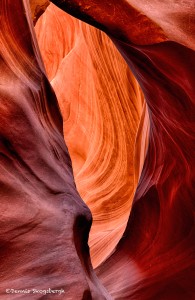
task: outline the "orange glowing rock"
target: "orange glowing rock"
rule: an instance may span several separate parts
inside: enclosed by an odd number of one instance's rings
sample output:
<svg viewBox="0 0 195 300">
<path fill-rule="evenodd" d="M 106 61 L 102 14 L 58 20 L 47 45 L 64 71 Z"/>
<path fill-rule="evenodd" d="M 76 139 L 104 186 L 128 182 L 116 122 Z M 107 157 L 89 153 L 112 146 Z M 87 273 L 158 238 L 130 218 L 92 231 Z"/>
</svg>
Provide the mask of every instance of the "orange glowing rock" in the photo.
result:
<svg viewBox="0 0 195 300">
<path fill-rule="evenodd" d="M 60 297 L 55 290 L 63 290 L 62 298 L 69 299 L 88 299 L 93 298 L 110 299 L 108 294 L 98 280 L 92 268 L 87 241 L 91 223 L 91 213 L 79 195 L 75 186 L 69 154 L 63 138 L 63 124 L 54 92 L 46 76 L 37 44 L 30 12 L 30 7 L 27 1 L 16 0 L 12 1 L 2 0 L 0 4 L 0 17 L 1 21 L 0 34 L 0 139 L 0 194 L 1 206 L 0 235 L 1 239 L 0 248 L 1 259 L 0 266 L 1 279 L 0 284 L 0 298 L 4 299 L 20 297 L 38 299 L 51 296 L 43 292 L 52 288 L 54 298 Z M 16 291 L 31 290 L 31 295 Z M 33 293 L 33 288 L 42 292 Z"/>
<path fill-rule="evenodd" d="M 128 67 L 112 43 L 105 34 L 64 13 L 55 6 L 51 4 L 36 25 L 36 32 L 48 75 L 57 96 L 64 122 L 64 136 L 71 156 L 76 183 L 79 193 L 91 210 L 93 217 L 93 223 L 89 242 L 93 264 L 96 266 L 106 258 L 113 250 L 125 229 L 131 207 L 132 201 L 144 160 L 147 148 L 148 122 L 143 96 L 138 84 Z M 146 119 L 143 127 L 145 131 L 135 161 L 135 143 L 141 116 Z M 142 123 L 139 134 L 142 135 Z"/>
<path fill-rule="evenodd" d="M 73 300 L 157 300 L 195 300 L 194 285 L 194 232 L 194 144 L 195 87 L 194 18 L 195 14 L 193 1 L 128 0 L 58 0 L 52 1 L 67 12 L 105 32 L 101 32 L 69 16 L 51 4 L 37 23 L 36 30 L 41 52 L 45 63 L 44 67 L 37 42 L 31 15 L 35 23 L 43 10 L 46 2 L 22 0 L 0 0 L 0 195 L 2 216 L 0 222 L 1 252 L 0 271 L 0 296 L 3 300 L 11 297 L 5 289 L 64 289 L 62 299 Z M 88 237 L 92 220 L 87 204 L 91 209 L 94 220 L 88 247 Z M 36 300 L 46 296 L 37 294 L 32 297 Z M 91 264 L 90 251 L 93 261 L 98 279 Z M 73 172 L 69 151 L 72 158 Z M 51 295 L 57 299 L 59 295 Z"/>
<path fill-rule="evenodd" d="M 194 44 L 194 21 L 195 13 L 193 1 L 158 1 L 151 0 L 146 3 L 139 1 L 111 0 L 113 1 L 85 0 L 62 1 L 55 0 L 54 2 L 67 12 L 96 27 L 106 32 L 112 40 L 126 61 L 141 85 L 147 104 L 150 121 L 150 129 L 148 150 L 134 200 L 128 223 L 124 235 L 111 255 L 96 271 L 114 299 L 194 299 L 193 260 L 194 246 L 193 198 L 194 158 L 192 151 L 193 146 L 194 122 L 194 69 L 195 63 Z M 142 145 L 140 133 L 143 128 L 138 134 L 138 143 L 135 144 L 137 161 L 139 162 L 139 149 Z M 139 171 L 138 163 L 135 173 Z M 120 195 L 125 195 L 123 190 Z M 141 124 L 145 121 L 143 117 Z"/>
</svg>

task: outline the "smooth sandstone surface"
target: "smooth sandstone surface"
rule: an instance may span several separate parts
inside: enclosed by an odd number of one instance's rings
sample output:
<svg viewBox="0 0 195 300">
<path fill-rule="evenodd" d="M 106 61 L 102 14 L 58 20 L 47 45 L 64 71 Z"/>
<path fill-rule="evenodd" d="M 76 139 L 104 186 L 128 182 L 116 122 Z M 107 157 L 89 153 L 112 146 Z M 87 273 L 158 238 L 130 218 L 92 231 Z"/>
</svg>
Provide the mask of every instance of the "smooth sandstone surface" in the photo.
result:
<svg viewBox="0 0 195 300">
<path fill-rule="evenodd" d="M 0 278 L 0 299 L 44 299 L 59 299 L 59 294 L 45 295 L 38 293 L 28 295 L 19 293 L 6 293 L 6 289 L 24 290 L 29 289 L 51 289 L 55 290 L 63 289 L 65 293 L 60 296 L 66 299 L 111 299 L 99 282 L 91 266 L 87 242 L 91 221 L 91 213 L 82 200 L 76 189 L 69 154 L 63 138 L 63 125 L 55 95 L 46 76 L 36 40 L 28 2 L 19 0 L 14 1 L 4 0 L 0 2 L 1 25 L 0 32 L 0 72 L 1 76 L 0 87 L 0 193 L 2 217 L 0 223 L 1 251 Z"/>
<path fill-rule="evenodd" d="M 50 5 L 37 24 L 36 31 L 46 70 L 41 59 L 30 14 L 35 15 L 27 0 L 1 0 L 0 5 L 1 26 L 0 31 L 0 169 L 0 194 L 2 213 L 0 230 L 1 242 L 0 287 L 1 299 L 25 299 L 23 295 L 10 295 L 5 292 L 6 288 L 64 288 L 65 294 L 58 296 L 31 295 L 28 299 L 66 299 L 175 300 L 194 299 L 195 232 L 194 217 L 194 75 L 195 56 L 194 51 L 194 4 L 190 1 L 136 1 L 58 0 L 52 1 L 68 13 L 106 32 L 111 41 L 102 33 L 70 17 Z M 97 278 L 91 265 L 88 246 L 88 235 L 92 221 L 90 212 L 83 199 L 91 209 L 94 221 L 89 241 Z M 134 75 L 130 71 L 110 41 L 115 44 Z M 58 102 L 47 77 L 46 71 L 57 96 Z M 67 143 L 68 150 L 64 142 L 63 134 Z"/>
<path fill-rule="evenodd" d="M 57 96 L 64 122 L 64 135 L 73 164 L 73 169 L 77 188 L 81 196 L 92 212 L 93 220 L 89 243 L 92 260 L 94 267 L 98 265 L 111 253 L 121 237 L 125 229 L 132 203 L 133 198 L 143 164 L 147 147 L 149 124 L 147 112 L 143 95 L 137 82 L 123 59 L 113 44 L 104 33 L 70 16 L 51 4 L 36 25 L 36 33 L 48 76 Z M 143 145 L 139 149 L 136 158 L 135 144 L 138 133 L 140 123 L 140 136 Z M 143 122 L 139 123 L 142 117 Z"/>
<path fill-rule="evenodd" d="M 157 1 L 152 1 L 146 6 L 140 1 L 143 8 L 139 24 L 135 22 L 124 23 L 119 21 L 128 16 L 128 20 L 137 21 L 136 15 L 140 13 L 135 14 L 130 2 L 122 1 L 99 2 L 95 1 L 66 1 L 62 3 L 55 1 L 61 8 L 75 16 L 105 31 L 112 39 L 136 76 L 143 90 L 148 106 L 151 125 L 148 151 L 127 227 L 123 237 L 119 243 L 116 250 L 107 261 L 98 268 L 97 272 L 100 277 L 114 299 L 194 299 L 193 284 L 194 254 L 193 183 L 192 185 L 194 175 L 191 167 L 194 163 L 192 152 L 193 145 L 194 77 L 193 73 L 194 59 L 194 44 L 193 38 L 194 30 L 194 17 L 193 4 L 188 1 L 167 2 L 167 14 L 161 12 L 165 11 L 164 3 Z M 153 20 L 160 27 L 148 24 L 147 28 L 138 26 L 146 20 L 143 15 L 148 16 L 152 6 L 157 15 Z M 137 24 L 137 33 L 130 29 Z M 186 14 L 189 18 L 186 23 Z"/>
</svg>

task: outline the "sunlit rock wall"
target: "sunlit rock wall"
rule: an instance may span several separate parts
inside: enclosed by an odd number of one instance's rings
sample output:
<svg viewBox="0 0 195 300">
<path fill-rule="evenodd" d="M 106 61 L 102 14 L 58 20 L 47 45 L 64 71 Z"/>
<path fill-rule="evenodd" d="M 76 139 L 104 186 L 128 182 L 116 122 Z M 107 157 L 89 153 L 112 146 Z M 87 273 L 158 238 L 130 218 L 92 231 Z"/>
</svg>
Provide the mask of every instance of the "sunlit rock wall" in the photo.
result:
<svg viewBox="0 0 195 300">
<path fill-rule="evenodd" d="M 79 195 L 75 186 L 69 154 L 63 138 L 63 125 L 56 97 L 45 74 L 44 68 L 37 44 L 28 1 L 14 0 L 1 0 L 0 5 L 0 101 L 0 191 L 1 209 L 0 232 L 0 299 L 39 299 L 46 298 L 59 299 L 59 297 L 69 300 L 74 299 L 111 299 L 96 277 L 91 265 L 87 243 L 91 222 L 91 213 Z M 61 296 L 57 294 L 47 295 L 38 292 L 32 293 L 33 289 L 42 291 L 50 289 L 64 291 Z M 18 292 L 19 290 L 30 290 L 31 294 Z"/>
<path fill-rule="evenodd" d="M 121 237 L 127 222 L 135 190 L 142 167 L 147 147 L 148 125 L 148 117 L 142 93 L 138 84 L 127 65 L 113 44 L 104 33 L 70 16 L 51 4 L 36 25 L 36 33 L 48 76 L 56 93 L 64 121 L 64 136 L 71 156 L 76 183 L 80 195 L 91 209 L 93 217 L 93 223 L 89 242 L 93 264 L 96 266 L 110 254 Z M 135 145 L 139 124 L 140 126 L 138 138 L 142 140 L 136 151 Z"/>
<path fill-rule="evenodd" d="M 91 300 L 115 299 L 126 300 L 195 300 L 194 285 L 195 271 L 194 182 L 194 75 L 195 58 L 194 51 L 194 1 L 114 0 L 110 1 L 90 0 L 53 1 L 67 12 L 106 32 L 121 54 L 141 86 L 148 109 L 148 115 L 144 100 L 136 81 L 106 36 L 52 8 L 56 15 L 51 12 L 44 32 L 40 28 L 44 23 L 37 24 L 39 40 L 47 71 L 59 98 L 60 110 L 53 90 L 47 78 L 35 36 L 33 24 L 43 11 L 42 0 L 30 2 L 26 0 L 0 0 L 0 194 L 2 216 L 0 223 L 0 279 L 0 298 L 4 300 L 15 299 L 43 299 Z M 80 193 L 91 208 L 95 220 L 90 242 L 98 279 L 92 269 L 87 242 L 91 223 L 91 213 L 77 191 L 68 150 L 64 141 L 63 132 L 71 153 L 77 185 Z M 33 295 L 9 294 L 6 289 L 63 289 L 65 294 L 48 296 L 37 294 Z M 55 18 L 56 43 L 53 42 L 52 18 Z M 63 91 L 63 78 L 67 93 Z M 48 51 L 55 48 L 54 52 L 48 55 Z M 117 192 L 117 183 L 120 187 Z"/>
<path fill-rule="evenodd" d="M 99 1 L 95 0 L 87 1 L 68 1 L 61 3 L 57 1 L 53 1 L 66 11 L 106 32 L 118 48 L 141 85 L 148 107 L 150 123 L 149 147 L 135 196 L 133 206 L 125 232 L 114 253 L 97 270 L 98 275 L 114 299 L 194 299 L 194 191 L 193 187 L 194 169 L 194 158 L 193 154 L 194 140 L 194 63 L 194 3 L 190 1 L 135 1 Z"/>
</svg>

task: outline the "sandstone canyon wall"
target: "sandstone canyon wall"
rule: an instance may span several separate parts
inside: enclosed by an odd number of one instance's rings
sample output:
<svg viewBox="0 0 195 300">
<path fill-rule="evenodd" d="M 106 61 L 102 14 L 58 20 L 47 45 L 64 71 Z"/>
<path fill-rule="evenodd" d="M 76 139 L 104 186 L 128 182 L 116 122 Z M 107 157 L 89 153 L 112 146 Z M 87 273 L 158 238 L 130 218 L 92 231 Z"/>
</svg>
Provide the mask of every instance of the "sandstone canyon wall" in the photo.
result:
<svg viewBox="0 0 195 300">
<path fill-rule="evenodd" d="M 125 229 L 139 176 L 143 163 L 147 146 L 148 126 L 149 122 L 144 99 L 138 84 L 128 67 L 108 37 L 96 29 L 66 14 L 51 3 L 44 15 L 40 18 L 36 26 L 37 37 L 46 68 L 48 76 L 56 93 L 63 117 L 64 123 L 64 134 L 73 164 L 76 185 L 81 196 L 90 208 L 93 216 L 93 223 L 89 242 L 92 261 L 95 267 L 106 258 L 115 247 Z M 135 141 L 141 117 L 145 125 L 143 131 L 140 127 L 140 139 L 142 139 L 142 147 L 138 148 L 137 158 L 135 160 Z"/>
<path fill-rule="evenodd" d="M 11 290 L 30 290 L 34 289 L 41 290 L 50 288 L 54 290 L 63 289 L 65 292 L 64 299 L 89 299 L 93 298 L 110 299 L 106 292 L 97 279 L 90 263 L 87 240 L 91 222 L 91 213 L 80 197 L 75 187 L 69 154 L 64 142 L 62 131 L 62 120 L 54 93 L 47 79 L 36 41 L 28 1 L 12 1 L 2 0 L 0 4 L 1 21 L 0 42 L 0 55 L 1 59 L 0 68 L 1 79 L 0 92 L 0 141 L 1 145 L 0 160 L 0 184 L 1 210 L 2 214 L 0 230 L 1 241 L 0 288 L 0 299 L 40 299 L 44 296 L 39 293 L 31 294 L 12 294 Z M 47 299 L 59 298 L 57 294 L 45 295 Z"/>
<path fill-rule="evenodd" d="M 1 49 L 0 121 L 1 127 L 1 200 L 3 215 L 1 227 L 1 291 L 2 299 L 26 297 L 22 295 L 7 295 L 4 290 L 10 286 L 14 288 L 64 288 L 66 294 L 50 297 L 58 299 L 78 299 L 193 300 L 195 296 L 194 285 L 195 246 L 194 241 L 194 155 L 194 68 L 195 64 L 194 45 L 194 5 L 192 1 L 117 1 L 80 0 L 66 1 L 52 1 L 65 11 L 105 32 L 100 31 L 71 17 L 51 4 L 36 24 L 36 32 L 46 71 L 43 65 L 34 33 L 28 1 L 18 1 L 1 0 L 0 8 L 2 26 L 0 35 Z M 89 242 L 93 265 L 96 269 L 97 278 L 91 265 L 87 243 L 91 222 L 91 215 L 82 198 L 92 211 L 93 221 Z M 42 12 L 43 2 L 45 9 L 48 1 L 40 1 L 39 9 L 31 5 L 34 23 Z M 43 299 L 37 294 L 27 296 L 33 299 Z M 69 152 L 72 160 L 74 175 L 72 169 Z M 64 143 L 63 134 L 69 150 Z M 42 298 L 50 299 L 48 295 Z"/>
</svg>

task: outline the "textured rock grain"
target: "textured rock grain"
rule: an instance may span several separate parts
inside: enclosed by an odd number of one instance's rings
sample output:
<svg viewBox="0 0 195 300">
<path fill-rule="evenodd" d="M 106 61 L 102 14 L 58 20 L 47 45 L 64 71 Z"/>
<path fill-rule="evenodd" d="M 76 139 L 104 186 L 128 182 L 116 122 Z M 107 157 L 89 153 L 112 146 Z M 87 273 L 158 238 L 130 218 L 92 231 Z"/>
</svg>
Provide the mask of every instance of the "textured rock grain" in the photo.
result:
<svg viewBox="0 0 195 300">
<path fill-rule="evenodd" d="M 116 250 L 106 262 L 99 267 L 98 274 L 114 299 L 194 299 L 194 214 L 194 181 L 194 158 L 193 154 L 194 142 L 194 67 L 195 63 L 194 44 L 194 18 L 195 14 L 194 5 L 191 1 L 147 1 L 144 5 L 143 1 L 94 1 L 75 1 L 60 3 L 54 0 L 61 8 L 75 16 L 105 31 L 111 38 L 127 62 L 141 86 L 147 102 L 150 120 L 149 147 L 126 230 Z M 137 12 L 144 16 L 140 19 L 135 16 L 132 6 L 137 7 Z M 146 16 L 148 18 L 146 26 L 140 26 Z M 164 34 L 164 38 L 160 33 L 159 27 Z M 136 28 L 132 33 L 131 27 Z M 129 21 L 124 24 L 124 19 Z"/>
<path fill-rule="evenodd" d="M 64 135 L 72 160 L 76 184 L 81 196 L 92 211 L 93 219 L 92 230 L 90 234 L 90 246 L 93 263 L 95 267 L 110 254 L 123 234 L 128 218 L 133 198 L 143 164 L 147 145 L 148 127 L 147 114 L 142 93 L 137 82 L 115 47 L 105 34 L 80 21 L 75 19 L 51 4 L 36 25 L 36 31 L 39 44 L 49 78 L 56 93 L 63 117 L 64 123 Z M 139 149 L 135 161 L 135 141 L 141 116 L 146 119 L 144 129 L 140 128 L 140 139 L 142 136 L 142 145 Z"/>
<path fill-rule="evenodd" d="M 0 193 L 2 217 L 0 222 L 1 254 L 0 274 L 1 278 L 0 287 L 0 299 L 23 299 L 27 295 L 6 293 L 6 289 L 54 289 L 64 289 L 65 293 L 61 296 L 65 299 L 109 299 L 109 297 L 97 279 L 91 267 L 87 242 L 91 221 L 91 213 L 80 197 L 75 186 L 69 154 L 63 138 L 62 120 L 54 93 L 46 76 L 34 34 L 34 30 L 30 15 L 30 7 L 28 1 L 14 0 L 16 1 L 2 0 L 0 6 L 1 25 L 0 30 L 0 136 Z M 29 299 L 42 299 L 43 295 L 37 293 L 28 295 Z M 51 299 L 60 299 L 56 293 Z M 51 297 L 47 295 L 47 299 Z"/>
<path fill-rule="evenodd" d="M 44 23 L 40 21 L 36 28 L 48 75 L 59 98 L 60 109 L 44 68 L 39 51 L 30 14 L 30 6 L 28 0 L 1 0 L 0 5 L 0 160 L 0 193 L 2 217 L 0 223 L 1 253 L 0 276 L 0 297 L 4 300 L 12 299 L 12 295 L 5 293 L 7 288 L 64 289 L 65 293 L 60 298 L 70 300 L 110 299 L 131 300 L 191 300 L 195 299 L 194 288 L 195 247 L 194 242 L 194 155 L 194 71 L 195 62 L 194 45 L 194 5 L 192 1 L 164 1 L 156 0 L 142 1 L 58 0 L 53 1 L 64 10 L 102 30 L 107 34 L 123 56 L 134 75 L 129 70 L 105 35 L 67 16 L 51 5 L 43 17 L 51 30 L 43 33 Z M 96 276 L 91 265 L 88 244 L 88 236 L 91 224 L 91 213 L 76 190 L 69 153 L 63 139 L 63 121 L 65 137 L 73 160 L 75 176 L 80 193 L 91 208 L 94 218 L 94 225 L 91 235 L 91 246 L 94 265 L 99 265 L 96 272 L 111 296 L 106 291 Z M 35 294 L 32 299 L 44 299 L 43 295 Z M 137 82 L 135 76 L 143 91 L 148 110 Z M 23 295 L 13 295 L 13 299 L 24 299 Z M 138 181 L 138 185 L 132 202 L 132 197 Z M 52 295 L 52 299 L 59 299 L 58 295 Z M 49 48 L 55 52 L 48 55 Z M 148 128 L 149 140 L 147 144 Z"/>
</svg>

